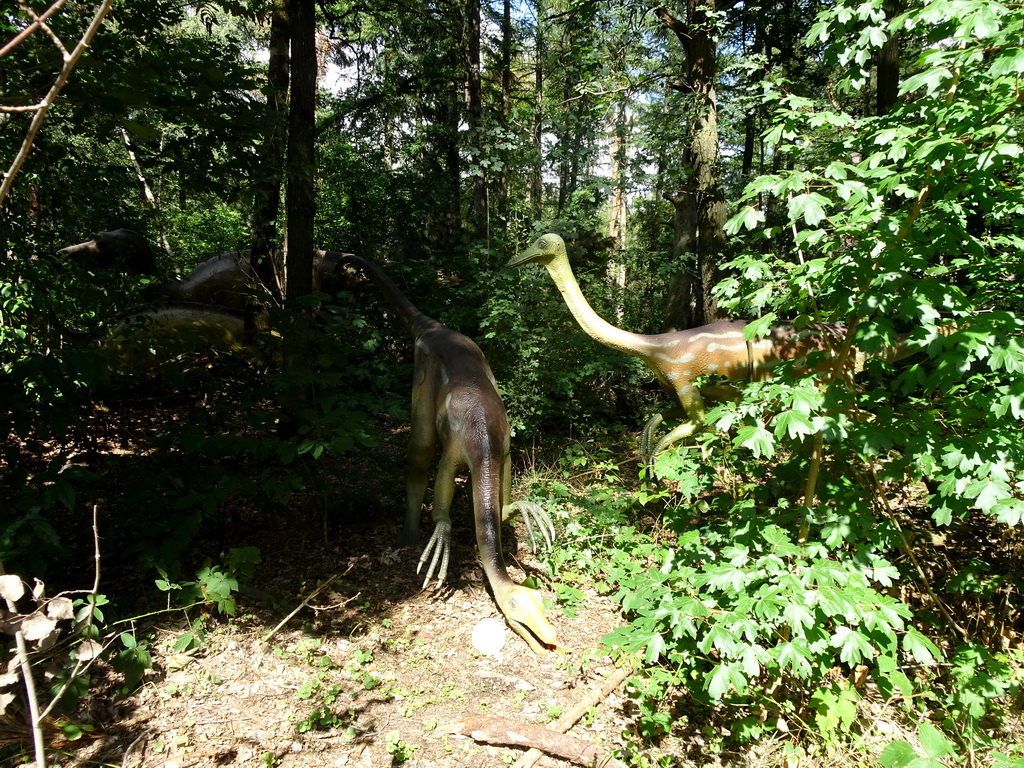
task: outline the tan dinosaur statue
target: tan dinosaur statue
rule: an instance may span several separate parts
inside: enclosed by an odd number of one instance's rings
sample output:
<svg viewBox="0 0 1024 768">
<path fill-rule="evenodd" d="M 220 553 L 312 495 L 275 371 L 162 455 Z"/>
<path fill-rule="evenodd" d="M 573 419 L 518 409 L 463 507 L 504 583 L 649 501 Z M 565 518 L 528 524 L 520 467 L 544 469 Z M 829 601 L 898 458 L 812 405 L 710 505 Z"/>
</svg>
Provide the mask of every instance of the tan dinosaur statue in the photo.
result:
<svg viewBox="0 0 1024 768">
<path fill-rule="evenodd" d="M 537 653 L 557 649 L 555 631 L 546 618 L 539 591 L 515 584 L 507 573 L 501 550 L 500 523 L 522 513 L 533 539 L 532 525 L 536 525 L 550 545 L 554 530 L 550 518 L 540 506 L 529 502 L 509 503 L 511 486 L 510 433 L 506 412 L 491 371 L 483 353 L 471 339 L 452 330 L 418 310 L 376 264 L 359 256 L 343 255 L 342 260 L 362 270 L 376 284 L 415 338 L 415 356 L 405 522 L 398 544 L 409 547 L 419 541 L 421 505 L 426 491 L 428 468 L 439 443 L 442 453 L 435 478 L 432 518 L 436 527 L 419 560 L 417 573 L 430 558 L 423 586 L 427 585 L 437 567 L 439 585 L 446 577 L 450 553 L 451 525 L 449 512 L 454 490 L 454 477 L 459 468 L 470 468 L 477 545 L 485 573 L 497 603 L 510 625 Z"/>
<path fill-rule="evenodd" d="M 694 385 L 694 379 L 703 374 L 716 374 L 732 381 L 759 381 L 772 377 L 772 367 L 783 360 L 803 358 L 813 352 L 835 348 L 845 338 L 846 328 L 836 325 L 817 326 L 799 331 L 787 325 L 773 326 L 766 337 L 750 341 L 743 335 L 747 321 L 722 321 L 686 330 L 650 335 L 632 333 L 616 327 L 602 319 L 587 302 L 571 270 L 563 240 L 558 234 L 545 234 L 508 263 L 512 268 L 536 262 L 545 266 L 577 322 L 588 335 L 605 345 L 643 360 L 682 409 L 684 421 L 661 438 L 652 451 L 653 433 L 663 419 L 658 413 L 645 425 L 641 438 L 641 454 L 650 459 L 675 442 L 689 437 L 702 428 L 705 415 L 704 398 L 719 401 L 736 400 L 739 396 L 738 389 L 728 384 Z M 921 350 L 901 343 L 910 335 L 905 335 L 875 356 L 890 361 L 900 360 Z M 857 349 L 850 357 L 854 373 L 863 368 L 865 355 Z M 818 364 L 804 367 L 804 371 L 828 369 L 832 361 L 826 358 Z M 936 332 L 943 335 L 953 332 L 955 326 L 936 326 Z"/>
</svg>

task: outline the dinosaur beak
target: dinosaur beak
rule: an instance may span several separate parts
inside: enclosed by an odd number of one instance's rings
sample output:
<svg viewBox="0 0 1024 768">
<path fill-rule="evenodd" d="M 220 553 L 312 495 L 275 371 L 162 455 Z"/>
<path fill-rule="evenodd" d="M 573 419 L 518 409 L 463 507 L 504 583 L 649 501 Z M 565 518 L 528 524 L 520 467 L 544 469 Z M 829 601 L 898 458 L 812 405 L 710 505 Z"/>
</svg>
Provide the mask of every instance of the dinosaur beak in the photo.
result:
<svg viewBox="0 0 1024 768">
<path fill-rule="evenodd" d="M 541 253 L 540 249 L 535 244 L 529 248 L 523 251 L 509 261 L 507 265 L 509 267 L 518 267 L 530 262 L 537 258 Z"/>
<path fill-rule="evenodd" d="M 533 617 L 532 626 L 506 617 L 509 624 L 527 643 L 531 649 L 538 655 L 543 655 L 547 653 L 556 653 L 565 657 L 565 650 L 557 644 L 557 636 L 554 629 L 544 616 Z"/>
</svg>

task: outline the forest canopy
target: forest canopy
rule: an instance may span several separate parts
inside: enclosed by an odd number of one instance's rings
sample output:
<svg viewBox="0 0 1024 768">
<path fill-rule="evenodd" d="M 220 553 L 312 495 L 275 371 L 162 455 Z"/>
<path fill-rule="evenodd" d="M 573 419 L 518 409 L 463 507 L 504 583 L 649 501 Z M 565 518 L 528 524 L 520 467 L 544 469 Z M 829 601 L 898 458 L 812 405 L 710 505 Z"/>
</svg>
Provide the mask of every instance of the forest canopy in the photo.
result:
<svg viewBox="0 0 1024 768">
<path fill-rule="evenodd" d="M 128 634 L 116 623 L 171 604 L 188 627 L 231 621 L 256 564 L 296 531 L 274 527 L 296 518 L 304 548 L 369 520 L 396 539 L 403 506 L 404 467 L 385 458 L 404 451 L 414 347 L 388 304 L 336 261 L 346 252 L 378 262 L 421 311 L 477 342 L 495 374 L 511 428 L 516 494 L 548 510 L 559 532 L 531 581 L 545 589 L 549 613 L 586 613 L 588 593 L 613 599 L 622 618 L 598 648 L 637 667 L 627 689 L 634 707 L 617 757 L 644 766 L 679 764 L 689 722 L 742 749 L 775 744 L 778 762 L 845 754 L 890 768 L 957 761 L 1021 767 L 1022 589 L 1024 350 L 1022 331 L 1024 7 L 994 0 L 611 2 L 557 0 L 396 3 L 379 0 L 132 0 L 54 3 L 28 0 L 0 13 L 0 156 L 7 171 L 0 203 L 0 388 L 5 439 L 0 489 L 0 572 L 45 584 L 49 595 L 83 590 L 55 651 L 44 642 L 30 652 L 74 680 L 74 653 L 102 645 L 128 696 L 152 665 L 143 620 Z M 708 370 L 657 384 L 653 362 L 590 330 L 544 267 L 507 265 L 546 232 L 562 238 L 574 282 L 606 325 L 649 336 L 744 319 L 739 392 L 703 399 L 693 431 L 652 457 L 639 448 L 698 412 L 679 396 L 691 382 L 721 395 L 726 360 L 711 341 L 701 348 Z M 778 330 L 829 340 L 809 355 L 780 355 L 762 376 L 752 357 Z M 205 271 L 242 263 L 248 271 L 230 299 L 190 288 L 194 268 Z M 142 236 L 142 267 L 115 250 L 61 250 L 120 229 Z M 162 347 L 155 327 L 187 316 L 198 337 Z M 70 714 L 97 691 L 70 682 L 58 702 Z M 93 587 L 94 528 L 103 532 L 107 577 Z M 874 730 L 880 706 L 897 728 Z M 27 608 L 11 598 L 3 621 L 7 621 Z"/>
</svg>

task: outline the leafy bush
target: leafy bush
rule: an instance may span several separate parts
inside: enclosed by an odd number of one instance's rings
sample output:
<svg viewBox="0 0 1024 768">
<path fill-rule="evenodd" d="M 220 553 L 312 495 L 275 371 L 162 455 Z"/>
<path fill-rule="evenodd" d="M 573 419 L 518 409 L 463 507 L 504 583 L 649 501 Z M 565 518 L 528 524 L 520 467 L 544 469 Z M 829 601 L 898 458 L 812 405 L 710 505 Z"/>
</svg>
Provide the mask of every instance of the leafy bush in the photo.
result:
<svg viewBox="0 0 1024 768">
<path fill-rule="evenodd" d="M 1024 510 L 1021 427 L 1024 416 L 1024 359 L 1018 298 L 1007 295 L 1022 241 L 1001 222 L 1024 214 L 1020 147 L 1015 143 L 1021 9 L 1000 4 L 920 2 L 889 20 L 879 4 L 841 3 L 823 11 L 811 34 L 844 69 L 838 87 L 853 94 L 869 76 L 875 50 L 889 33 L 912 31 L 934 41 L 902 88 L 904 100 L 884 117 L 858 117 L 806 97 L 767 90 L 778 121 L 765 139 L 794 169 L 753 180 L 728 230 L 748 242 L 732 264 L 735 276 L 718 287 L 724 303 L 738 313 L 765 312 L 749 329 L 752 340 L 784 314 L 801 327 L 823 321 L 844 323 L 849 333 L 817 375 L 797 377 L 784 365 L 770 381 L 744 386 L 743 400 L 714 407 L 695 445 L 663 454 L 635 500 L 660 511 L 662 528 L 645 535 L 629 522 L 640 510 L 589 487 L 573 520 L 588 540 L 602 545 L 600 566 L 578 559 L 619 599 L 631 624 L 608 635 L 605 642 L 652 665 L 633 685 L 646 737 L 655 738 L 671 729 L 680 690 L 698 705 L 746 713 L 729 728 L 741 740 L 796 727 L 813 729 L 830 749 L 859 721 L 860 686 L 867 680 L 911 719 L 927 710 L 948 735 L 921 728 L 927 762 L 953 755 L 950 738 L 971 750 L 989 745 L 1008 704 L 1022 689 L 1014 658 L 971 634 L 944 598 L 963 588 L 982 595 L 978 567 L 970 566 L 946 584 L 933 584 L 920 562 L 925 553 L 915 535 L 962 536 L 967 520 L 998 543 L 1005 526 L 1019 526 Z M 918 352 L 897 368 L 876 358 L 894 343 Z M 770 197 L 786 215 L 761 229 Z M 909 752 L 893 746 L 885 757 L 893 766 L 909 764 Z M 854 383 L 850 374 L 858 350 L 870 357 Z M 1011 569 L 995 578 L 1021 588 Z"/>
</svg>

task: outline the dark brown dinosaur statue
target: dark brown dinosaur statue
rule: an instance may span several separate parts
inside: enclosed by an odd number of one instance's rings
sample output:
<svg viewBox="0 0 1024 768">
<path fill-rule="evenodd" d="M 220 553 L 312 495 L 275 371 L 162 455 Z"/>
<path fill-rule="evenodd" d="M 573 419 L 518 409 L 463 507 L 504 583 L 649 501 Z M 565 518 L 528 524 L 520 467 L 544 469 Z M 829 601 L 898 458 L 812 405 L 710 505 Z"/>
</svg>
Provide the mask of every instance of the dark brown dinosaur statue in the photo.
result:
<svg viewBox="0 0 1024 768">
<path fill-rule="evenodd" d="M 158 272 L 155 258 L 146 239 L 139 233 L 129 229 L 120 229 L 94 233 L 90 240 L 63 248 L 56 253 L 59 259 L 71 260 L 103 268 L 117 268 L 134 274 L 156 276 Z"/>
<path fill-rule="evenodd" d="M 419 560 L 418 573 L 429 559 L 424 588 L 437 568 L 439 585 L 446 577 L 450 553 L 451 523 L 449 514 L 457 471 L 467 467 L 470 471 L 477 545 L 483 568 L 498 605 L 510 625 L 537 653 L 556 649 L 556 634 L 545 615 L 539 591 L 515 584 L 508 574 L 501 551 L 501 523 L 520 513 L 529 525 L 536 525 L 550 543 L 554 528 L 546 512 L 538 505 L 526 502 L 509 503 L 511 489 L 510 432 L 506 412 L 493 375 L 482 351 L 472 340 L 420 312 L 375 263 L 357 256 L 342 256 L 343 262 L 361 269 L 380 290 L 414 337 L 415 355 L 405 521 L 398 544 L 409 547 L 419 541 L 421 507 L 428 481 L 428 469 L 439 444 L 442 451 L 435 478 L 432 518 L 435 528 Z"/>
<path fill-rule="evenodd" d="M 248 295 L 259 282 L 251 263 L 251 251 L 247 249 L 223 253 L 203 261 L 183 277 L 176 277 L 150 286 L 146 293 L 147 298 L 181 303 L 209 305 L 237 311 L 245 311 Z M 94 233 L 90 240 L 63 248 L 56 253 L 58 258 L 125 272 L 156 277 L 160 275 L 150 245 L 143 236 L 129 228 Z M 335 279 L 344 280 L 344 276 L 338 274 L 340 252 L 315 250 L 313 262 L 313 291 L 333 292 L 336 288 Z M 283 254 L 276 250 L 272 256 L 277 274 L 283 274 Z"/>
<path fill-rule="evenodd" d="M 645 425 L 641 438 L 641 453 L 646 459 L 655 456 L 675 442 L 690 437 L 703 427 L 705 415 L 704 398 L 719 401 L 738 400 L 739 390 L 728 384 L 711 384 L 698 387 L 693 381 L 702 374 L 715 374 L 731 381 L 760 381 L 772 377 L 774 365 L 784 360 L 800 360 L 814 352 L 835 349 L 843 340 L 847 331 L 843 326 L 829 325 L 798 330 L 788 325 L 773 326 L 765 337 L 748 341 L 744 333 L 747 321 L 722 321 L 687 330 L 649 335 L 632 333 L 616 327 L 602 319 L 587 302 L 572 272 L 563 239 L 558 234 L 545 234 L 508 263 L 514 267 L 535 263 L 545 266 L 575 319 L 586 333 L 603 344 L 643 360 L 682 410 L 684 421 L 658 440 L 652 451 L 653 434 L 664 417 L 658 413 Z M 872 355 L 888 361 L 899 360 L 919 352 L 922 347 L 905 344 L 910 334 L 903 334 L 895 343 Z M 849 363 L 853 373 L 861 370 L 867 356 L 859 350 L 854 350 Z M 825 357 L 821 363 L 805 367 L 806 371 L 828 369 L 833 362 Z M 941 325 L 934 328 L 936 335 L 947 335 L 956 330 L 956 325 Z"/>
</svg>

